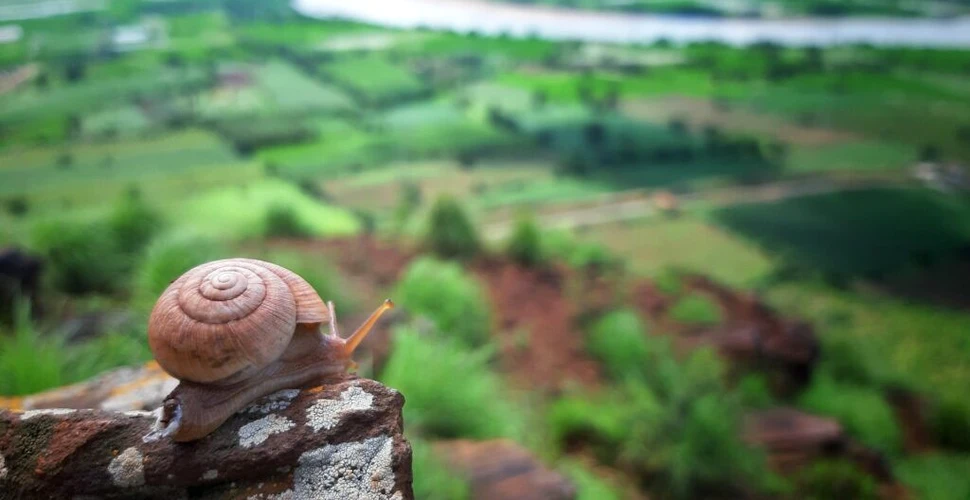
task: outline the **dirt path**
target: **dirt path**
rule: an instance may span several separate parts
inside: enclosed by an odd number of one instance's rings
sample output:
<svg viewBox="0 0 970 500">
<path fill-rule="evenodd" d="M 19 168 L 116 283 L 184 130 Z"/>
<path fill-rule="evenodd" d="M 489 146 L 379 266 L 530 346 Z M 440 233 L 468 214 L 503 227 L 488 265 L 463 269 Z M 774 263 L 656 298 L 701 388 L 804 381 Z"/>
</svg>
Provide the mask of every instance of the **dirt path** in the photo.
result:
<svg viewBox="0 0 970 500">
<path fill-rule="evenodd" d="M 869 176 L 826 177 L 781 181 L 755 186 L 740 186 L 714 189 L 678 196 L 679 207 L 699 202 L 705 202 L 720 206 L 749 203 L 763 203 L 810 195 L 884 187 L 911 185 L 913 181 L 902 177 L 896 173 Z M 615 202 L 607 202 L 597 206 L 578 209 L 569 209 L 538 215 L 539 226 L 549 229 L 572 229 L 648 217 L 658 211 L 649 192 L 638 190 L 639 197 Z M 513 221 L 506 220 L 486 225 L 483 233 L 486 239 L 497 240 L 507 237 L 513 226 Z M 616 195 L 623 196 L 623 192 Z"/>
</svg>

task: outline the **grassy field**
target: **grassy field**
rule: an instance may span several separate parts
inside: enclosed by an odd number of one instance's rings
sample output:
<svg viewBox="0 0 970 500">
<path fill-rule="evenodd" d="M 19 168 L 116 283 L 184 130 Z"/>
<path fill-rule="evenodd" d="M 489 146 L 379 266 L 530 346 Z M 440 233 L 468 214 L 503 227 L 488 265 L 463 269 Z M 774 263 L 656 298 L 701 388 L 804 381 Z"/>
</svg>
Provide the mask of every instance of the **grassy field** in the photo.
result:
<svg viewBox="0 0 970 500">
<path fill-rule="evenodd" d="M 970 205 L 964 197 L 942 195 L 926 190 L 875 190 L 870 190 L 796 198 L 767 205 L 761 204 L 736 205 L 719 210 L 713 216 L 718 223 L 762 245 L 765 249 L 782 257 L 795 267 L 848 275 L 881 274 L 900 270 L 914 262 L 938 259 L 970 243 Z"/>
<path fill-rule="evenodd" d="M 364 58 L 356 57 L 344 58 L 321 66 L 320 72 L 330 78 L 337 84 L 359 96 L 364 102 L 373 103 L 380 103 L 402 98 L 421 92 L 424 88 L 423 84 L 407 69 L 394 64 L 378 56 L 369 56 Z"/>
<path fill-rule="evenodd" d="M 774 268 L 773 258 L 758 248 L 717 227 L 688 216 L 674 219 L 660 217 L 596 226 L 582 231 L 580 238 L 592 242 L 600 242 L 622 257 L 629 260 L 632 271 L 649 276 L 659 276 L 670 268 L 678 268 L 707 275 L 728 285 L 740 287 L 751 287 L 770 275 Z"/>
</svg>

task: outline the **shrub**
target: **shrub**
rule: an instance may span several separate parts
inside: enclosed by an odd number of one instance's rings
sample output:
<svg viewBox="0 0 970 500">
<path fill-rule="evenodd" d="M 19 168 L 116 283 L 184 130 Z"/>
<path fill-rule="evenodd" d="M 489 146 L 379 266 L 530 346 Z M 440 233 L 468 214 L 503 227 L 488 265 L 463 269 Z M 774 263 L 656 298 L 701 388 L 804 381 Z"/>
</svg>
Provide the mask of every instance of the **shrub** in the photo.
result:
<svg viewBox="0 0 970 500">
<path fill-rule="evenodd" d="M 722 316 L 720 308 L 710 299 L 701 295 L 689 295 L 679 300 L 669 311 L 670 317 L 676 321 L 683 323 L 703 325 L 714 325 L 719 324 L 722 320 Z"/>
<path fill-rule="evenodd" d="M 120 248 L 112 230 L 104 223 L 78 223 L 65 220 L 54 220 L 40 223 L 34 227 L 32 237 L 33 246 L 46 256 L 55 286 L 64 292 L 73 294 L 96 293 L 110 293 L 118 289 L 125 282 L 125 276 L 130 264 L 130 258 Z"/>
<path fill-rule="evenodd" d="M 621 310 L 607 314 L 594 324 L 587 339 L 587 348 L 605 367 L 608 373 L 616 380 L 621 380 L 632 375 L 640 375 L 643 371 L 649 356 L 649 349 L 644 326 L 635 310 Z"/>
<path fill-rule="evenodd" d="M 616 265 L 620 262 L 603 246 L 597 243 L 578 241 L 568 233 L 561 231 L 550 231 L 543 236 L 543 253 L 550 258 L 561 259 L 574 268 L 608 268 Z"/>
<path fill-rule="evenodd" d="M 435 500 L 462 500 L 470 498 L 470 493 L 468 481 L 458 475 L 447 463 L 435 456 L 430 443 L 421 438 L 409 437 L 413 452 L 412 460 L 414 497 L 422 499 Z"/>
<path fill-rule="evenodd" d="M 162 225 L 162 216 L 145 202 L 137 191 L 131 191 L 121 198 L 108 218 L 108 225 L 115 237 L 120 250 L 133 255 L 142 251 L 149 242 L 159 231 Z"/>
<path fill-rule="evenodd" d="M 542 243 L 540 230 L 534 219 L 530 216 L 522 215 L 517 221 L 514 229 L 508 243 L 507 252 L 511 258 L 522 265 L 531 266 L 538 264 L 543 260 Z"/>
<path fill-rule="evenodd" d="M 300 218 L 296 210 L 288 204 L 277 203 L 270 206 L 267 210 L 265 217 L 264 236 L 269 237 L 294 238 L 304 238 L 312 235 L 312 231 Z"/>
<path fill-rule="evenodd" d="M 200 236 L 186 233 L 177 233 L 163 236 L 153 241 L 146 250 L 145 255 L 135 273 L 135 287 L 139 304 L 149 309 L 169 284 L 191 268 L 203 263 L 225 257 L 225 253 L 218 243 Z"/>
<path fill-rule="evenodd" d="M 478 283 L 473 277 L 466 275 L 457 263 L 447 262 L 425 257 L 411 263 L 401 281 L 396 288 L 394 296 L 401 305 L 413 313 L 426 316 L 434 321 L 441 335 L 459 340 L 467 346 L 474 347 L 483 345 L 487 342 L 491 324 L 489 309 L 484 293 Z"/>
<path fill-rule="evenodd" d="M 663 293 L 669 295 L 677 295 L 681 294 L 683 290 L 682 271 L 672 267 L 666 266 L 657 275 L 653 277 L 653 281 L 656 287 Z"/>
<path fill-rule="evenodd" d="M 474 256 L 480 251 L 480 243 L 474 227 L 461 206 L 456 200 L 450 197 L 442 197 L 437 200 L 432 208 L 426 238 L 426 244 L 438 255 L 445 258 L 469 258 Z"/>
<path fill-rule="evenodd" d="M 838 383 L 827 373 L 818 373 L 808 390 L 800 396 L 799 404 L 807 410 L 820 414 L 834 417 L 844 424 L 848 432 L 858 438 L 864 443 L 882 452 L 892 454 L 901 450 L 901 433 L 892 409 L 879 391 L 854 385 Z"/>
<path fill-rule="evenodd" d="M 859 469 L 854 463 L 844 460 L 829 460 L 814 463 L 797 474 L 794 479 L 800 494 L 806 499 L 823 500 L 839 498 L 865 500 L 879 498 L 875 479 Z"/>
<path fill-rule="evenodd" d="M 647 356 L 642 377 L 628 377 L 613 390 L 597 396 L 582 394 L 569 396 L 558 401 L 552 406 L 549 415 L 552 433 L 560 444 L 581 438 L 592 444 L 600 460 L 613 463 L 644 477 L 650 477 L 670 495 L 680 498 L 695 497 L 710 487 L 732 490 L 750 486 L 767 490 L 772 477 L 767 471 L 760 453 L 747 447 L 740 439 L 739 430 L 741 410 L 736 397 L 727 390 L 721 380 L 724 367 L 717 355 L 709 349 L 697 350 L 682 363 L 673 357 L 668 343 L 647 336 Z"/>
<path fill-rule="evenodd" d="M 380 378 L 382 382 L 400 391 L 407 400 L 404 410 L 404 417 L 410 428 L 424 436 L 440 438 L 466 437 L 470 438 L 517 437 L 525 427 L 522 415 L 506 397 L 508 393 L 499 377 L 489 370 L 488 361 L 492 353 L 488 350 L 473 351 L 452 340 L 419 335 L 415 330 L 398 327 L 394 332 L 392 352 Z"/>
</svg>

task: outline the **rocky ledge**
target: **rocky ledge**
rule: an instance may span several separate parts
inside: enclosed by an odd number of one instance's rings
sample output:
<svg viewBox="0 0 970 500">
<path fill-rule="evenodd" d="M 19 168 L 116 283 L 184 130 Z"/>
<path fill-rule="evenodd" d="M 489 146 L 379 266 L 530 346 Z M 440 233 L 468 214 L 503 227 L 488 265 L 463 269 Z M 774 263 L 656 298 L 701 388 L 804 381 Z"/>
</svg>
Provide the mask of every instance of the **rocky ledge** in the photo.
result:
<svg viewBox="0 0 970 500">
<path fill-rule="evenodd" d="M 305 390 L 285 390 L 255 402 L 207 437 L 193 443 L 177 443 L 167 440 L 146 443 L 142 438 L 151 431 L 156 419 L 155 412 L 90 410 L 61 408 L 20 411 L 0 410 L 0 490 L 2 498 L 160 498 L 277 499 L 296 500 L 319 499 L 412 499 L 411 449 L 403 434 L 402 410 L 404 399 L 400 393 L 371 380 L 350 377 L 324 386 Z"/>
</svg>

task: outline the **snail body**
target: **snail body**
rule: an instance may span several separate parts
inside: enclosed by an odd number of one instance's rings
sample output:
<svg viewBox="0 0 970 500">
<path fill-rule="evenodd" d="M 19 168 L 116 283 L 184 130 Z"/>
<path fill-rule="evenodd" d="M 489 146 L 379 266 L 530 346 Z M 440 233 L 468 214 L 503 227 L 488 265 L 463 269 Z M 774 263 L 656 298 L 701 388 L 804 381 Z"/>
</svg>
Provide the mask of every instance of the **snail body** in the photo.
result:
<svg viewBox="0 0 970 500">
<path fill-rule="evenodd" d="M 208 435 L 235 413 L 256 399 L 283 389 L 304 387 L 356 367 L 352 357 L 353 352 L 382 314 L 394 305 L 386 300 L 355 333 L 346 339 L 339 337 L 333 304 L 324 302 L 313 288 L 300 276 L 278 265 L 255 259 L 234 258 L 209 262 L 192 268 L 170 284 L 156 302 L 149 321 L 148 334 L 149 345 L 160 367 L 181 382 L 166 398 L 156 428 L 145 440 L 154 440 L 170 436 L 176 441 L 192 441 Z M 330 324 L 329 335 L 321 332 L 322 324 Z"/>
</svg>

